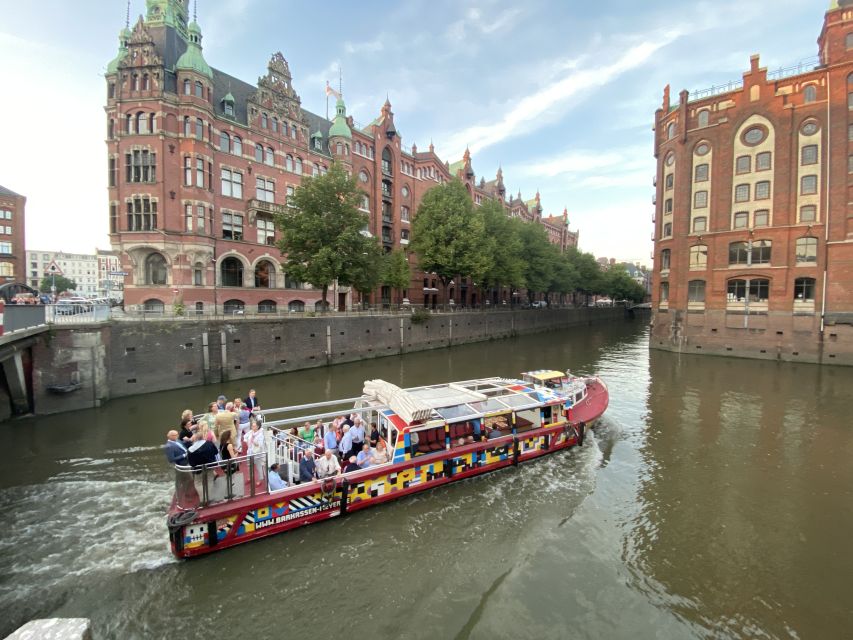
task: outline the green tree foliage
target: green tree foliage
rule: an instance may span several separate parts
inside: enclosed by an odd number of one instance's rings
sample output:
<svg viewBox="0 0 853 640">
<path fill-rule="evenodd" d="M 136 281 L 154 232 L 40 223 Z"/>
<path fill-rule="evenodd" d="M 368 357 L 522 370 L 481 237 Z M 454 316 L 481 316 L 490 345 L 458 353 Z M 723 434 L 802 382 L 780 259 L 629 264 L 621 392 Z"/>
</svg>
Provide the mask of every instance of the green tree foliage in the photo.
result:
<svg viewBox="0 0 853 640">
<path fill-rule="evenodd" d="M 456 276 L 469 276 L 478 281 L 490 270 L 493 257 L 488 251 L 484 251 L 485 233 L 483 217 L 474 207 L 468 192 L 460 180 L 455 179 L 430 189 L 423 197 L 412 226 L 413 238 L 411 248 L 417 254 L 420 268 L 426 273 L 435 273 L 445 287 L 445 296 L 449 295 L 447 286 Z"/>
<path fill-rule="evenodd" d="M 599 265 L 592 254 L 580 252 L 573 247 L 568 249 L 565 255 L 567 260 L 573 265 L 577 273 L 577 282 L 576 289 L 586 294 L 594 294 L 603 292 L 603 273 Z"/>
<path fill-rule="evenodd" d="M 396 249 L 383 256 L 380 279 L 381 283 L 399 291 L 407 289 L 411 280 L 410 267 L 405 252 L 401 249 Z"/>
<path fill-rule="evenodd" d="M 613 300 L 631 300 L 637 302 L 641 302 L 645 295 L 645 291 L 643 287 L 631 278 L 624 266 L 620 265 L 616 265 L 610 267 L 603 275 L 603 292 Z"/>
<path fill-rule="evenodd" d="M 351 283 L 354 289 L 361 294 L 362 299 L 379 285 L 381 278 L 381 267 L 384 256 L 378 242 L 370 242 L 365 245 L 365 250 L 359 255 L 353 255 L 353 262 L 350 266 L 350 270 L 352 274 Z"/>
<path fill-rule="evenodd" d="M 66 291 L 73 291 L 77 289 L 77 284 L 75 281 L 63 276 L 45 276 L 41 282 L 40 287 L 40 292 L 52 292 L 51 288 L 54 284 L 56 288 L 55 293 L 59 294 Z"/>
<path fill-rule="evenodd" d="M 502 204 L 498 200 L 486 199 L 478 210 L 483 219 L 485 235 L 482 250 L 493 258 L 481 278 L 481 283 L 484 288 L 499 288 L 505 286 L 515 289 L 524 288 L 526 267 L 524 257 L 524 246 L 522 242 L 521 229 L 524 223 L 518 219 L 508 217 Z"/>
<path fill-rule="evenodd" d="M 349 177 L 339 164 L 334 163 L 326 175 L 303 179 L 302 184 L 288 200 L 288 208 L 277 216 L 276 222 L 282 233 L 282 237 L 277 246 L 286 257 L 284 267 L 289 276 L 297 280 L 308 282 L 322 290 L 323 307 L 328 308 L 327 296 L 329 287 L 337 280 L 340 285 L 369 289 L 375 286 L 379 264 L 377 257 L 378 247 L 376 239 L 361 234 L 368 223 L 368 216 L 359 210 L 362 194 L 353 178 Z"/>
<path fill-rule="evenodd" d="M 529 295 L 547 292 L 551 287 L 554 277 L 556 264 L 559 252 L 549 241 L 546 230 L 540 225 L 533 223 L 524 223 L 519 228 L 525 266 L 525 274 L 524 278 Z"/>
</svg>

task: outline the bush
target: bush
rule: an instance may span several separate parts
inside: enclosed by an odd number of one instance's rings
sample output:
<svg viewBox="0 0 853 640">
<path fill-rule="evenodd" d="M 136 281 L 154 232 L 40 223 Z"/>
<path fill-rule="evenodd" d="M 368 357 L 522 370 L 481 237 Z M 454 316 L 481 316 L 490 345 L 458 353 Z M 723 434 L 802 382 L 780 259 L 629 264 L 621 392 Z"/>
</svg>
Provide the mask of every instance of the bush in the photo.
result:
<svg viewBox="0 0 853 640">
<path fill-rule="evenodd" d="M 425 323 L 429 320 L 430 316 L 429 312 L 424 309 L 417 309 L 412 312 L 411 321 L 413 324 L 420 325 Z"/>
</svg>

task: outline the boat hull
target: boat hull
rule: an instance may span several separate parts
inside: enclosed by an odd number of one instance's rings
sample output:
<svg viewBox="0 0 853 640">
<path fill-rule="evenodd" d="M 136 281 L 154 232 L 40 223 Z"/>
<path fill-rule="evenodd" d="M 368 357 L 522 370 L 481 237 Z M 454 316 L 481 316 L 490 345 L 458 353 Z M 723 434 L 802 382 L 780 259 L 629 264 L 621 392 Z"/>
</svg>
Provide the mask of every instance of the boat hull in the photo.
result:
<svg viewBox="0 0 853 640">
<path fill-rule="evenodd" d="M 609 394 L 603 382 L 597 379 L 589 383 L 587 397 L 569 410 L 569 421 L 416 457 L 407 461 L 352 473 L 336 478 L 334 487 L 313 482 L 279 491 L 212 505 L 199 511 L 196 518 L 188 524 L 169 526 L 172 552 L 179 558 L 191 558 L 356 511 L 452 482 L 524 463 L 582 444 L 586 430 L 592 427 L 608 406 Z"/>
</svg>

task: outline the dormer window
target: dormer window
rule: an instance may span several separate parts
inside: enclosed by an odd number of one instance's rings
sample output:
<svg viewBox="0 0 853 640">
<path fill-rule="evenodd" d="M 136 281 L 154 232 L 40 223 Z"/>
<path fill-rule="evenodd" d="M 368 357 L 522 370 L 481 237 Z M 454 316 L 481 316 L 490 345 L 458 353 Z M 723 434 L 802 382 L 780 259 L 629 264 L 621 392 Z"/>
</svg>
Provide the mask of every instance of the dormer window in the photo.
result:
<svg viewBox="0 0 853 640">
<path fill-rule="evenodd" d="M 230 103 L 225 103 L 224 108 L 224 112 L 226 116 L 233 117 L 234 115 L 234 108 L 233 104 L 229 102 Z"/>
</svg>

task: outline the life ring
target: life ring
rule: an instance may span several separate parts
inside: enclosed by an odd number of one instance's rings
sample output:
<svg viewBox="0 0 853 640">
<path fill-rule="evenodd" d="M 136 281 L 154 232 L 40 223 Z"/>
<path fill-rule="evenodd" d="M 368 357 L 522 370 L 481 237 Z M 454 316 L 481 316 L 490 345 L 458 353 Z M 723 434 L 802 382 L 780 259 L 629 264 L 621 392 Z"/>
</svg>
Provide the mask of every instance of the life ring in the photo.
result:
<svg viewBox="0 0 853 640">
<path fill-rule="evenodd" d="M 335 479 L 330 477 L 325 479 L 321 483 L 321 487 L 322 498 L 326 500 L 330 499 L 333 495 L 335 491 L 336 487 L 336 483 Z"/>
<path fill-rule="evenodd" d="M 197 512 L 193 510 L 188 510 L 173 515 L 168 518 L 167 524 L 168 528 L 171 532 L 175 532 L 194 521 L 197 516 Z"/>
</svg>

